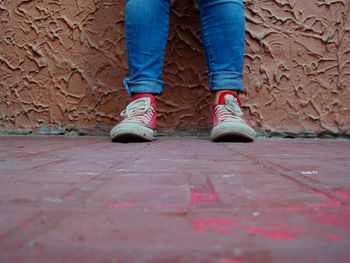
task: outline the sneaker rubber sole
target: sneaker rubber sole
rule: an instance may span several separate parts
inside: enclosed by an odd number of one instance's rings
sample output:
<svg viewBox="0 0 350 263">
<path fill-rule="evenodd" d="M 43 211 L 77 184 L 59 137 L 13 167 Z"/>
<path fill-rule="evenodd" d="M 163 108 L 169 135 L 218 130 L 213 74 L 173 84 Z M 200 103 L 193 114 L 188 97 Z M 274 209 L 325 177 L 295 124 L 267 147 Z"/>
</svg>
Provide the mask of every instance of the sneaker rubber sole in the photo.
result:
<svg viewBox="0 0 350 263">
<path fill-rule="evenodd" d="M 136 123 L 120 123 L 120 124 L 114 127 L 110 132 L 110 137 L 113 142 L 130 142 L 147 141 L 151 141 L 155 140 L 155 131 L 152 129 Z"/>
<path fill-rule="evenodd" d="M 210 135 L 210 139 L 215 142 L 223 141 L 230 142 L 250 142 L 254 141 L 256 137 L 256 133 L 252 128 L 245 124 L 241 122 L 229 122 L 225 123 L 222 123 L 215 126 L 212 130 Z"/>
</svg>

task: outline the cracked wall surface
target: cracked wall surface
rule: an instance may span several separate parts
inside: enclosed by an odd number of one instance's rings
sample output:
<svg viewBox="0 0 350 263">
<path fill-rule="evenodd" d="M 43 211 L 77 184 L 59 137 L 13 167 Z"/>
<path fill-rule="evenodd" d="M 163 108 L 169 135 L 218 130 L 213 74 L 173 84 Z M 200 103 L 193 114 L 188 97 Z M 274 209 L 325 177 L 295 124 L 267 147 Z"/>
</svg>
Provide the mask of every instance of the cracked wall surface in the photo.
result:
<svg viewBox="0 0 350 263">
<path fill-rule="evenodd" d="M 35 0 L 0 0 L 0 132 L 19 132 L 60 133 L 72 130 L 90 134 L 107 133 L 112 126 L 122 118 L 118 115 L 127 104 L 128 99 L 121 82 L 127 73 L 124 28 L 124 0 Z M 345 136 L 350 136 L 350 0 L 318 0 L 312 1 L 290 0 L 271 0 L 257 1 L 247 0 L 245 4 L 247 27 L 244 75 L 246 93 L 242 95 L 245 116 L 258 132 L 268 134 L 289 134 L 314 135 L 327 134 Z M 207 88 L 207 70 L 202 51 L 197 8 L 194 0 L 177 0 L 172 3 L 170 31 L 163 76 L 166 83 L 165 93 L 157 98 L 158 114 L 158 130 L 162 132 L 185 131 L 196 132 L 209 130 L 211 125 L 210 109 L 211 95 Z"/>
</svg>

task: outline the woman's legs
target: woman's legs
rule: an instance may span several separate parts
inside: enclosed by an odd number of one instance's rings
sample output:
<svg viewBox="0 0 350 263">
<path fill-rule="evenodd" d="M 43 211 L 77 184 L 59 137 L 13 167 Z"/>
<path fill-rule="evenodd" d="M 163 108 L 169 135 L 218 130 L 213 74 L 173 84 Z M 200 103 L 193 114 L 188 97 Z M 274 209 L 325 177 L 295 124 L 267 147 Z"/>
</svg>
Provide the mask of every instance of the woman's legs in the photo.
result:
<svg viewBox="0 0 350 263">
<path fill-rule="evenodd" d="M 125 19 L 125 28 L 126 32 L 127 48 L 129 71 L 129 76 L 124 81 L 125 88 L 130 96 L 136 94 L 141 93 L 162 94 L 164 85 L 162 79 L 162 71 L 167 40 L 168 35 L 169 19 L 170 0 L 126 0 Z"/>
<path fill-rule="evenodd" d="M 162 79 L 162 71 L 163 67 L 165 50 L 168 36 L 170 0 L 126 0 L 126 15 L 125 13 L 127 47 L 129 70 L 129 77 L 124 80 L 124 84 L 129 95 L 137 93 L 145 93 L 162 94 L 164 85 Z M 244 55 L 245 37 L 245 27 L 244 8 L 242 0 L 199 0 L 201 19 L 202 36 L 207 63 L 209 71 L 209 87 L 211 91 L 230 90 L 243 91 L 243 85 L 242 76 Z"/>
<path fill-rule="evenodd" d="M 232 90 L 239 91 L 243 91 L 243 85 L 242 76 L 244 56 L 245 36 L 245 22 L 243 0 L 199 0 L 201 19 L 201 25 L 203 42 L 209 73 L 209 87 L 211 91 Z"/>
<path fill-rule="evenodd" d="M 168 34 L 169 18 L 170 0 L 126 0 L 125 19 L 125 25 L 127 48 L 129 72 L 129 76 L 124 81 L 124 85 L 127 91 L 128 95 L 132 97 L 131 101 L 121 115 L 125 118 L 110 131 L 110 136 L 113 141 L 128 141 L 139 140 L 150 141 L 154 139 L 157 118 L 154 95 L 162 93 L 164 85 L 162 79 L 162 70 L 164 61 L 164 57 Z"/>
<path fill-rule="evenodd" d="M 125 79 L 124 83 L 129 95 L 133 96 L 132 101 L 122 113 L 125 119 L 111 130 L 110 137 L 114 140 L 128 140 L 135 138 L 146 140 L 153 140 L 156 121 L 155 99 L 151 94 L 161 94 L 163 90 L 162 71 L 168 32 L 170 0 L 126 0 L 126 32 L 129 69 L 129 78 Z M 243 91 L 242 75 L 244 55 L 245 37 L 245 28 L 244 9 L 242 0 L 199 0 L 203 41 L 209 72 L 209 86 L 211 91 L 217 92 L 213 110 L 214 127 L 211 133 L 211 140 L 219 140 L 226 138 L 252 141 L 255 137 L 255 131 L 247 125 L 242 118 L 241 104 L 235 91 Z"/>
<path fill-rule="evenodd" d="M 243 113 L 242 106 L 237 93 L 243 90 L 243 70 L 245 39 L 245 22 L 243 0 L 199 0 L 200 8 L 202 35 L 208 68 L 209 74 L 209 87 L 211 91 L 216 92 L 215 101 L 212 108 L 214 126 L 210 135 L 211 140 L 216 141 L 253 141 L 256 135 L 255 131 L 242 119 Z"/>
</svg>

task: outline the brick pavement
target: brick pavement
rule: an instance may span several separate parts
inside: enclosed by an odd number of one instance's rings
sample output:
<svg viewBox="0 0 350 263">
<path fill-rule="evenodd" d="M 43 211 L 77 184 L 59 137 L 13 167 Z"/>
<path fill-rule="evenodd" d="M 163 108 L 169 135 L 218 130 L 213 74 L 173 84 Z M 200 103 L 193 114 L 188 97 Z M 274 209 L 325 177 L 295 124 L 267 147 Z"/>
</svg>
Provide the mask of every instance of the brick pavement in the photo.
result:
<svg viewBox="0 0 350 263">
<path fill-rule="evenodd" d="M 254 262 L 350 262 L 350 142 L 345 140 L 289 139 L 261 139 L 254 143 L 211 143 L 205 139 L 191 138 L 159 138 L 156 142 L 126 144 L 112 143 L 104 137 L 4 136 L 0 140 L 0 262 L 216 262 L 221 263 Z"/>
</svg>

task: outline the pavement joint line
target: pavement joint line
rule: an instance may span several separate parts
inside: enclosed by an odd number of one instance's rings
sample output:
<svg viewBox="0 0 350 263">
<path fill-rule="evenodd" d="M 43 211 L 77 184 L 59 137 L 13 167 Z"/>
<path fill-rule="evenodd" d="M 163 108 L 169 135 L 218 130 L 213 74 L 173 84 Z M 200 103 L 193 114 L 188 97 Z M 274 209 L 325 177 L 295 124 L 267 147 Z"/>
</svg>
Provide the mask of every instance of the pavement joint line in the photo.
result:
<svg viewBox="0 0 350 263">
<path fill-rule="evenodd" d="M 39 217 L 43 214 L 43 211 L 39 211 L 35 213 L 35 214 L 21 222 L 19 226 L 22 228 L 28 225 L 33 221 Z M 7 238 L 7 237 L 12 235 L 13 233 L 17 231 L 19 227 L 18 228 L 18 225 L 13 228 L 8 230 L 0 236 L 0 248 L 2 243 L 1 239 L 2 240 L 3 240 Z"/>
<path fill-rule="evenodd" d="M 220 202 L 219 197 L 211 181 L 209 176 L 205 175 L 206 176 L 200 175 L 201 176 L 191 175 L 193 176 L 189 176 L 189 185 L 191 198 L 191 202 L 190 207 L 193 208 L 203 207 L 208 208 L 220 206 Z"/>
<path fill-rule="evenodd" d="M 23 157 L 24 156 L 20 157 L 20 156 L 17 158 L 25 158 L 25 160 L 32 159 L 39 159 L 34 157 L 37 156 L 49 156 L 53 155 L 51 154 L 53 151 L 56 156 L 59 153 L 56 151 L 71 149 L 69 148 L 74 148 L 80 145 L 80 143 L 70 146 L 61 146 L 57 148 L 52 149 L 48 151 L 48 150 L 28 154 L 31 156 Z M 58 164 L 67 161 L 67 159 L 63 159 L 55 156 L 51 158 L 56 158 L 56 159 L 48 162 L 31 167 L 29 168 L 32 169 L 39 169 L 39 168 L 44 170 L 44 168 L 53 164 Z M 99 142 L 95 142 L 91 144 L 97 144 L 101 142 Z M 5 159 L 4 161 L 9 161 Z M 57 157 L 58 158 L 60 159 L 57 160 Z"/>
<path fill-rule="evenodd" d="M 153 205 L 142 205 L 130 208 L 117 208 L 119 209 L 112 208 L 107 205 L 86 204 L 86 203 L 79 204 L 71 202 L 60 203 L 58 204 L 46 202 L 26 202 L 28 203 L 16 204 L 16 208 L 39 208 L 43 213 L 58 212 L 67 212 L 71 215 L 81 213 L 87 214 L 92 213 L 108 213 L 113 214 L 117 212 L 125 212 L 149 214 L 168 215 L 184 215 L 193 216 L 197 214 L 199 215 L 205 213 L 211 214 L 216 213 L 234 215 L 238 215 L 242 213 L 252 213 L 257 210 L 261 213 L 269 213 L 277 208 L 282 213 L 288 213 L 293 214 L 297 211 L 302 212 L 315 212 L 315 206 L 297 207 L 292 211 L 290 211 L 290 205 L 275 206 L 272 208 L 266 207 L 266 205 L 256 206 L 248 205 L 241 205 L 237 204 L 234 208 L 230 205 L 223 204 L 219 206 L 193 207 L 186 206 L 177 208 L 171 208 L 158 206 L 154 207 Z M 13 203 L 11 202 L 0 203 L 0 208 L 7 208 L 12 207 Z M 318 211 L 325 211 L 329 208 L 320 207 L 316 207 Z M 349 207 L 345 207 L 345 209 L 350 211 Z"/>
<path fill-rule="evenodd" d="M 276 175 L 281 176 L 287 179 L 292 182 L 297 184 L 306 189 L 310 191 L 317 192 L 321 193 L 327 196 L 330 200 L 334 200 L 339 202 L 343 205 L 348 206 L 350 205 L 350 203 L 340 199 L 325 189 L 321 189 L 321 188 L 310 184 L 310 182 L 309 178 L 305 178 L 304 176 L 300 177 L 296 177 L 294 172 L 291 169 L 285 168 L 280 167 L 279 165 L 274 163 L 270 161 L 265 161 L 267 160 L 262 161 L 255 155 L 240 152 L 240 151 L 233 149 L 228 146 L 224 147 L 234 152 L 251 160 L 261 167 L 269 171 L 271 171 Z"/>
<path fill-rule="evenodd" d="M 41 169 L 48 166 L 55 164 L 65 163 L 68 160 L 64 159 L 59 159 L 61 160 L 56 160 L 48 162 L 41 164 L 31 167 L 31 169 Z"/>
<path fill-rule="evenodd" d="M 0 182 L 11 183 L 20 183 L 27 184 L 38 185 L 47 184 L 64 185 L 71 185 L 73 186 L 81 184 L 78 182 L 71 182 L 53 181 L 44 181 L 46 180 L 38 181 L 33 181 L 29 179 L 29 180 L 24 179 L 20 179 L 15 181 L 14 180 L 9 178 L 3 179 L 1 177 Z M 9 171 L 5 169 L 4 169 L 3 171 Z"/>
<path fill-rule="evenodd" d="M 61 196 L 61 200 L 66 201 L 71 200 L 78 203 L 83 203 L 88 197 L 106 184 L 114 179 L 115 177 L 109 175 L 109 171 L 110 172 L 117 166 L 119 168 L 124 167 L 124 168 L 129 166 L 138 160 L 139 156 L 146 150 L 147 146 L 146 144 L 143 148 L 137 149 L 137 153 L 132 153 L 121 160 L 118 161 L 117 164 L 112 165 L 105 170 L 102 171 L 96 175 L 88 181 L 84 183 L 80 184 L 68 192 Z M 84 188 L 89 188 L 90 191 L 82 190 Z"/>
<path fill-rule="evenodd" d="M 102 175 L 97 175 L 89 181 L 82 184 L 77 185 L 76 187 L 62 195 L 60 198 L 63 202 L 71 202 L 80 204 L 82 203 L 91 195 L 106 184 L 114 179 L 113 177 L 106 177 Z"/>
<path fill-rule="evenodd" d="M 18 251 L 22 249 L 26 250 L 36 245 L 32 243 L 32 239 L 37 236 L 43 234 L 52 229 L 71 215 L 65 212 L 67 211 L 57 211 L 52 214 L 48 214 L 44 211 L 40 211 L 30 219 L 32 220 L 27 221 L 26 224 L 21 227 L 16 226 L 9 231 L 5 237 L 0 240 L 0 247 L 1 251 L 14 250 Z M 11 262 L 10 260 L 5 262 Z"/>
<path fill-rule="evenodd" d="M 112 245 L 110 246 L 99 247 L 93 250 L 93 253 L 87 253 L 79 247 L 72 246 L 51 248 L 51 247 L 46 248 L 44 255 L 50 255 L 50 259 L 54 262 L 62 262 L 62 254 L 64 254 L 66 258 L 79 258 L 79 261 L 68 261 L 71 262 L 198 262 L 245 262 L 247 261 L 236 260 L 232 260 L 232 257 L 236 258 L 247 257 L 258 259 L 248 262 L 271 262 L 270 258 L 268 255 L 267 248 L 263 247 L 258 248 L 254 247 L 248 250 L 245 243 L 241 243 L 234 249 L 218 245 L 204 248 L 192 247 L 187 247 L 183 246 L 174 248 L 173 246 L 165 245 L 166 244 L 149 247 L 145 246 L 141 247 L 133 248 L 127 245 L 120 244 L 116 247 Z M 146 254 L 147 256 L 142 257 L 146 260 L 135 259 L 139 254 Z M 114 261 L 110 261 L 110 259 L 116 258 L 116 254 L 120 260 Z M 157 252 L 158 256 L 151 255 L 155 251 Z M 12 261 L 1 261 L 1 256 L 0 257 L 0 262 L 10 262 Z M 130 257 L 131 253 L 135 258 Z M 39 262 L 37 261 L 28 261 L 31 262 Z M 206 256 L 208 252 L 210 256 Z M 97 258 L 101 260 L 93 260 Z M 38 261 L 42 263 L 46 261 Z"/>
<path fill-rule="evenodd" d="M 70 148 L 74 148 L 80 145 L 81 143 L 82 142 L 78 142 L 74 144 L 69 146 L 65 145 L 64 146 L 60 146 L 56 148 L 49 150 L 40 151 L 35 153 L 31 153 L 30 155 L 32 156 L 41 155 L 39 156 L 52 153 L 54 150 L 55 154 L 57 151 L 66 150 Z M 101 142 L 99 142 L 94 142 L 91 144 L 97 144 Z M 21 158 L 21 156 L 18 157 Z M 0 137 L 1 139 L 1 135 Z"/>
</svg>

